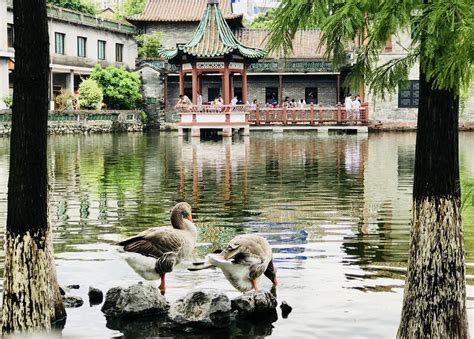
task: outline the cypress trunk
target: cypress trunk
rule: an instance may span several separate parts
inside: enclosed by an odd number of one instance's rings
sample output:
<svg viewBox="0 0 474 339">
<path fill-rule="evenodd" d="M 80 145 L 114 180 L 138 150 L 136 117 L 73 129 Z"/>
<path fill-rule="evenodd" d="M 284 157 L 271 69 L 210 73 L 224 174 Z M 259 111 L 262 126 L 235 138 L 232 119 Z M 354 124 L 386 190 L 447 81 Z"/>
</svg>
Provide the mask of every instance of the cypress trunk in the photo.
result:
<svg viewBox="0 0 474 339">
<path fill-rule="evenodd" d="M 49 330 L 52 322 L 66 317 L 56 277 L 51 240 L 51 231 L 48 218 L 47 132 L 49 64 L 49 43 L 46 4 L 45 0 L 14 0 L 15 54 L 16 63 L 13 78 L 14 88 L 12 126 L 10 150 L 10 173 L 8 187 L 7 229 L 5 235 L 5 264 L 2 321 L 2 334 L 15 332 Z"/>
<path fill-rule="evenodd" d="M 433 83 L 420 70 L 420 96 L 418 113 L 412 219 L 410 247 L 401 321 L 398 332 L 398 338 L 469 338 L 465 299 L 466 295 L 465 279 L 463 230 L 461 216 L 458 153 L 458 132 L 459 98 L 453 90 L 433 90 Z"/>
</svg>

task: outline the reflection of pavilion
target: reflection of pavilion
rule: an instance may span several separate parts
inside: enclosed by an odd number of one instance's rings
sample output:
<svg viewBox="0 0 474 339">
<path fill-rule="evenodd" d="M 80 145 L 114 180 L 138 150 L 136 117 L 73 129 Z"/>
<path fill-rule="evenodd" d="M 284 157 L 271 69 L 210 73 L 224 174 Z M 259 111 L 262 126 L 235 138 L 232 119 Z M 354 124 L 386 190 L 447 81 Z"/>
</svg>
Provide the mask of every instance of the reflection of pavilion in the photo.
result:
<svg viewBox="0 0 474 339">
<path fill-rule="evenodd" d="M 161 48 L 158 52 L 170 62 L 179 66 L 180 95 L 185 95 L 185 76 L 190 73 L 192 78 L 192 100 L 193 106 L 180 107 L 181 123 L 181 130 L 192 128 L 192 136 L 200 136 L 200 129 L 222 129 L 224 136 L 230 136 L 233 128 L 243 129 L 248 134 L 248 124 L 246 116 L 247 108 L 247 65 L 258 60 L 265 55 L 265 50 L 258 48 L 246 47 L 234 35 L 219 8 L 218 0 L 209 0 L 200 22 L 191 40 L 172 49 Z M 217 101 L 212 105 L 203 105 L 202 95 L 198 101 L 198 94 L 202 94 L 202 84 L 205 74 L 211 75 L 222 74 L 222 101 Z M 242 91 L 241 96 L 243 105 L 235 106 L 235 102 L 230 107 L 233 85 L 233 74 L 240 74 L 242 82 Z"/>
<path fill-rule="evenodd" d="M 248 138 L 244 138 L 242 141 L 234 142 L 230 139 L 225 139 L 221 142 L 201 142 L 197 139 L 193 138 L 189 144 L 180 139 L 178 146 L 179 162 L 180 186 L 179 190 L 184 196 L 186 187 L 187 178 L 192 178 L 192 202 L 193 208 L 199 204 L 200 191 L 204 181 L 210 179 L 205 176 L 205 171 L 216 171 L 209 177 L 215 177 L 216 185 L 222 184 L 222 192 L 224 201 L 231 201 L 233 176 L 238 172 L 242 175 L 242 193 L 245 198 L 248 194 L 249 185 L 248 181 L 249 151 L 250 144 Z M 206 184 L 209 185 L 209 180 Z"/>
</svg>

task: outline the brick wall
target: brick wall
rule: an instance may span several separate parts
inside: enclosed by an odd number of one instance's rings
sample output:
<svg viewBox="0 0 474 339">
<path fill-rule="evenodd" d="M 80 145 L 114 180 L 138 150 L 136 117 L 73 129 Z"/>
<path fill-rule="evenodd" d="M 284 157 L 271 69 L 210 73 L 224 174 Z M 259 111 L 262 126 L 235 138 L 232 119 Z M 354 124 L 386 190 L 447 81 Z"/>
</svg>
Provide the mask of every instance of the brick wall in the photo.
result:
<svg viewBox="0 0 474 339">
<path fill-rule="evenodd" d="M 177 43 L 187 43 L 192 39 L 194 32 L 198 26 L 198 22 L 182 22 L 178 24 L 176 23 L 152 22 L 147 24 L 143 27 L 144 33 L 151 33 L 157 31 L 161 32 L 163 37 L 162 43 L 164 48 L 175 48 Z"/>
</svg>

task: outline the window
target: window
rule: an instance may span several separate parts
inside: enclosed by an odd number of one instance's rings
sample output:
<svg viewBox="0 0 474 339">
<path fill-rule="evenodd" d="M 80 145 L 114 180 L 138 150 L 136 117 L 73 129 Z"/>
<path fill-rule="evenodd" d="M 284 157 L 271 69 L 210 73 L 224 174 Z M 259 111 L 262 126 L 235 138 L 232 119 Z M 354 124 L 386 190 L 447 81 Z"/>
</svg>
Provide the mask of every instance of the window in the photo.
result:
<svg viewBox="0 0 474 339">
<path fill-rule="evenodd" d="M 13 26 L 12 24 L 8 24 L 7 27 L 7 46 L 13 48 L 14 46 L 14 31 Z"/>
<path fill-rule="evenodd" d="M 318 102 L 318 88 L 305 88 L 305 102 L 308 104 L 312 104 L 310 103 L 317 104 Z"/>
<path fill-rule="evenodd" d="M 265 90 L 265 103 L 273 103 L 274 101 L 278 102 L 278 88 L 276 87 L 266 87 Z"/>
<path fill-rule="evenodd" d="M 101 60 L 105 60 L 106 56 L 106 41 L 98 40 L 98 59 Z"/>
<path fill-rule="evenodd" d="M 219 96 L 220 95 L 221 89 L 219 88 L 215 88 L 209 87 L 208 90 L 208 102 L 211 102 L 215 100 L 215 98 Z"/>
<path fill-rule="evenodd" d="M 122 62 L 123 60 L 123 44 L 118 44 L 118 42 L 115 46 L 116 63 L 117 62 Z"/>
<path fill-rule="evenodd" d="M 55 33 L 55 53 L 58 54 L 65 54 L 65 34 L 61 33 Z"/>
<path fill-rule="evenodd" d="M 77 56 L 80 57 L 86 57 L 86 45 L 87 39 L 84 37 L 77 37 Z"/>
<path fill-rule="evenodd" d="M 419 97 L 419 81 L 417 80 L 412 80 L 409 85 L 405 88 L 399 87 L 398 106 L 400 108 L 414 108 L 418 107 Z"/>
</svg>

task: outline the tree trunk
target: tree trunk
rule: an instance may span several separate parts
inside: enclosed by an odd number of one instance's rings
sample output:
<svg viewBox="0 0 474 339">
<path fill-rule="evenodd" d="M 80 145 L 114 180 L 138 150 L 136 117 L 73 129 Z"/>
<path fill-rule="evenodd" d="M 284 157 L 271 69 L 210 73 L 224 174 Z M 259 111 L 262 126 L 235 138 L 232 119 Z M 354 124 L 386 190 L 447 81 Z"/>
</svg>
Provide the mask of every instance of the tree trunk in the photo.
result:
<svg viewBox="0 0 474 339">
<path fill-rule="evenodd" d="M 10 153 L 10 173 L 8 187 L 7 227 L 5 237 L 5 267 L 3 299 L 2 330 L 3 334 L 14 332 L 45 330 L 51 328 L 51 323 L 65 317 L 65 311 L 60 298 L 54 263 L 48 214 L 47 134 L 49 62 L 49 44 L 47 14 L 45 0 L 14 0 L 15 52 L 16 65 L 13 82 L 14 86 L 12 126 Z M 34 16 L 30 13 L 34 8 Z"/>
<path fill-rule="evenodd" d="M 398 338 L 469 338 L 465 299 L 466 295 L 465 279 L 463 231 L 460 208 L 460 193 L 458 151 L 458 131 L 459 99 L 455 92 L 450 90 L 432 90 L 433 86 L 420 68 L 420 97 L 418 114 L 411 236 L 407 275 L 405 285 L 402 314 L 398 334 Z"/>
</svg>

